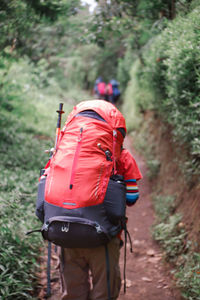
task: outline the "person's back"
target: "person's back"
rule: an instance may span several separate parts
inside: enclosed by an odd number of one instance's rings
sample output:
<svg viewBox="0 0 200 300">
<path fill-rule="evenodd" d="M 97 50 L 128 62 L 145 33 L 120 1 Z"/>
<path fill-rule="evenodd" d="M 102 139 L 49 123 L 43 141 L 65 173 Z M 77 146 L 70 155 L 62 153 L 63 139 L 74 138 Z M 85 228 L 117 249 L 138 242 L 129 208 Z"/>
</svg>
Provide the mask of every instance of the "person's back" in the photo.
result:
<svg viewBox="0 0 200 300">
<path fill-rule="evenodd" d="M 119 99 L 121 93 L 120 92 L 119 88 L 119 84 L 115 79 L 111 79 L 113 80 L 110 80 L 110 84 L 112 85 L 113 93 L 113 99 L 112 103 L 115 104 Z"/>
<path fill-rule="evenodd" d="M 43 209 L 47 209 L 45 218 L 47 227 L 43 226 L 46 236 L 48 232 L 49 220 L 53 220 L 55 226 L 57 226 L 53 212 L 58 216 L 62 226 L 59 235 L 63 237 L 65 242 L 69 243 L 68 238 L 71 231 L 73 240 L 75 235 L 80 237 L 72 241 L 77 245 L 70 245 L 59 247 L 60 257 L 62 293 L 61 300 L 71 300 L 75 299 L 86 300 L 103 300 L 107 299 L 117 300 L 120 291 L 121 279 L 119 265 L 120 248 L 121 242 L 118 236 L 122 228 L 122 219 L 119 220 L 113 212 L 118 206 L 120 200 L 116 194 L 116 185 L 121 186 L 123 191 L 124 219 L 125 215 L 125 205 L 133 205 L 138 197 L 138 190 L 136 195 L 136 188 L 129 190 L 132 185 L 137 185 L 136 180 L 140 179 L 141 175 L 135 161 L 127 151 L 122 149 L 122 145 L 126 132 L 125 118 L 114 105 L 105 101 L 91 100 L 82 102 L 75 106 L 68 118 L 62 132 L 57 151 L 48 166 L 50 170 L 46 172 L 47 182 Z M 107 225 L 109 226 L 105 236 L 109 240 L 97 246 L 88 242 L 94 238 L 102 236 Z M 84 232 L 87 236 L 90 232 L 87 228 L 91 226 L 93 222 L 92 236 L 83 238 L 80 229 L 86 228 Z M 53 240 L 54 244 L 56 237 L 51 227 L 49 234 L 53 234 Z M 121 176 L 122 181 L 114 180 L 114 176 Z M 108 212 L 112 206 L 111 217 Z M 125 183 L 128 187 L 126 195 Z M 94 215 L 100 219 L 94 220 Z M 106 206 L 107 202 L 109 204 L 108 211 Z M 89 285 L 92 280 L 92 286 Z"/>
<path fill-rule="evenodd" d="M 99 95 L 98 90 L 98 85 L 101 81 L 102 83 L 102 77 L 101 76 L 97 78 L 95 82 L 93 90 L 93 93 L 96 99 L 97 96 L 97 99 Z"/>
<path fill-rule="evenodd" d="M 114 102 L 112 101 L 113 99 L 113 89 L 111 83 L 108 83 L 106 86 L 106 100 L 112 103 Z"/>
<path fill-rule="evenodd" d="M 105 82 L 101 81 L 102 82 L 99 82 L 97 86 L 98 92 L 98 99 L 106 100 L 106 86 Z"/>
</svg>

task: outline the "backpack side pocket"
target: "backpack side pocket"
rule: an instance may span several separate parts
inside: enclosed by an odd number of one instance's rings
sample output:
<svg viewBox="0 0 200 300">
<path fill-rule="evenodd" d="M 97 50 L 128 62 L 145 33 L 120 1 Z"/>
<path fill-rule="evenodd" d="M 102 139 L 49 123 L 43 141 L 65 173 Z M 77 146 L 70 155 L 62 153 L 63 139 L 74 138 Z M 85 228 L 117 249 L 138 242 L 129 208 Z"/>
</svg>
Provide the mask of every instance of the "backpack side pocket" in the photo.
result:
<svg viewBox="0 0 200 300">
<path fill-rule="evenodd" d="M 108 185 L 106 193 L 104 200 L 104 205 L 106 212 L 107 216 L 111 223 L 115 224 L 115 225 L 125 218 L 126 212 L 126 186 L 123 179 L 123 176 L 119 175 L 113 175 L 110 179 Z"/>
<path fill-rule="evenodd" d="M 47 176 L 42 176 L 40 180 L 38 185 L 38 189 L 36 205 L 36 216 L 39 218 L 41 222 L 44 222 L 44 202 L 45 188 L 46 180 Z"/>
</svg>

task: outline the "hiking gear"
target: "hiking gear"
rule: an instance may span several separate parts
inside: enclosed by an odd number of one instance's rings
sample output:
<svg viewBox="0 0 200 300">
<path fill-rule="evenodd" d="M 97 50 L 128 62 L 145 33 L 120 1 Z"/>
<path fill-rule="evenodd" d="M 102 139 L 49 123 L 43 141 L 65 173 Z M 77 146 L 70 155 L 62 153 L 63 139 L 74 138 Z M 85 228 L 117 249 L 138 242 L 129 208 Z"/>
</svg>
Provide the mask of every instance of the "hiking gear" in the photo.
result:
<svg viewBox="0 0 200 300">
<path fill-rule="evenodd" d="M 111 102 L 116 103 L 119 98 L 120 94 L 121 94 L 119 88 L 119 83 L 114 79 L 113 79 L 109 82 L 112 86 L 113 94 L 112 99 L 113 97 L 113 101 Z"/>
<path fill-rule="evenodd" d="M 103 81 L 102 78 L 103 77 L 98 77 L 95 82 L 93 90 L 94 94 L 96 94 L 98 97 L 99 92 L 98 94 L 98 84 Z"/>
<path fill-rule="evenodd" d="M 44 221 L 44 217 L 43 213 L 44 209 L 44 199 L 45 187 L 46 177 L 43 177 L 44 173 L 45 173 L 45 169 L 42 169 L 40 172 L 41 179 L 39 183 L 38 190 L 37 210 L 39 219 L 43 222 Z M 63 103 L 59 103 L 59 108 L 56 112 L 58 113 L 57 125 L 56 130 L 56 135 L 54 147 L 49 151 L 48 152 L 50 153 L 50 157 L 49 161 L 46 166 L 46 169 L 48 165 L 49 167 L 50 160 L 52 156 L 56 153 L 57 147 L 59 141 L 60 135 L 61 122 L 62 114 L 64 113 L 63 108 Z M 51 294 L 51 250 L 52 246 L 50 241 L 48 241 L 48 250 L 47 269 L 47 291 L 46 295 L 48 298 Z"/>
<path fill-rule="evenodd" d="M 98 92 L 98 93 L 100 97 L 104 97 L 106 94 L 106 86 L 105 82 L 100 82 L 97 84 Z"/>
<path fill-rule="evenodd" d="M 90 101 L 84 101 L 75 106 L 68 118 L 62 131 L 56 151 L 51 159 L 45 172 L 41 177 L 38 189 L 38 200 L 36 214 L 44 223 L 41 230 L 43 237 L 57 245 L 68 248 L 87 247 L 96 247 L 107 243 L 121 231 L 121 221 L 125 216 L 125 187 L 122 176 L 119 181 L 114 177 L 110 178 L 112 174 L 115 175 L 116 171 L 116 161 L 120 156 L 122 143 L 124 138 L 118 128 L 122 129 L 126 132 L 125 120 L 122 114 L 111 104 L 107 102 L 99 100 L 94 100 Z M 118 192 L 115 200 L 113 194 L 117 188 Z"/>
<path fill-rule="evenodd" d="M 56 152 L 57 149 L 57 145 L 59 140 L 60 134 L 61 124 L 61 120 L 62 114 L 65 112 L 61 109 L 63 108 L 63 103 L 60 103 L 59 106 L 59 110 L 55 111 L 58 113 L 57 125 L 56 132 L 55 145 L 54 147 Z"/>
<path fill-rule="evenodd" d="M 112 95 L 113 93 L 113 89 L 111 83 L 108 83 L 106 86 L 106 94 L 108 95 Z"/>
</svg>

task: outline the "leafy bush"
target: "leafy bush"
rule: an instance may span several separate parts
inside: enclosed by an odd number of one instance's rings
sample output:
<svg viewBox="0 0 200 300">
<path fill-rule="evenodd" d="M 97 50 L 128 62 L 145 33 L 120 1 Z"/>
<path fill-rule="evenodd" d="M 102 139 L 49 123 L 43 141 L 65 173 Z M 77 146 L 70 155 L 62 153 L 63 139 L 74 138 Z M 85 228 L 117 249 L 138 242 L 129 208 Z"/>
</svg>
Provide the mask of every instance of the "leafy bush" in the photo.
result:
<svg viewBox="0 0 200 300">
<path fill-rule="evenodd" d="M 165 222 L 173 212 L 175 208 L 175 196 L 169 195 L 165 196 L 163 195 L 155 195 L 153 198 L 154 207 L 156 214 L 156 218 L 161 222 Z"/>
<path fill-rule="evenodd" d="M 0 284 L 0 291 L 1 299 L 33 299 L 30 295 L 33 291 L 34 287 L 33 282 L 37 264 L 37 260 L 39 255 L 38 249 L 41 244 L 41 238 L 37 236 L 26 237 L 25 234 L 28 229 L 34 228 L 39 225 L 34 215 L 37 185 L 37 181 L 39 170 L 43 165 L 45 158 L 42 154 L 41 143 L 34 138 L 34 136 L 28 133 L 19 133 L 13 125 L 14 135 L 14 139 L 10 137 L 12 144 L 7 144 L 4 138 L 3 148 L 0 144 L 1 169 L 0 178 L 0 249 L 1 247 L 0 260 L 1 277 Z M 15 138 L 17 141 L 15 144 Z"/>
<path fill-rule="evenodd" d="M 179 17 L 173 22 L 167 28 L 152 44 L 145 56 L 146 65 L 142 71 L 141 77 L 145 81 L 151 82 L 154 95 L 155 95 L 153 102 L 155 108 L 161 112 L 165 119 L 174 126 L 173 135 L 179 142 L 188 144 L 190 148 L 190 153 L 193 158 L 193 172 L 199 173 L 199 165 L 200 157 L 199 128 L 200 124 L 199 120 L 200 106 L 200 93 L 199 52 L 200 33 L 198 29 L 200 25 L 199 17 L 200 7 L 196 7 L 187 17 Z"/>
<path fill-rule="evenodd" d="M 199 31 L 200 21 L 199 17 L 200 9 L 198 5 L 194 10 L 187 15 L 177 17 L 173 22 L 169 23 L 166 29 L 159 35 L 152 38 L 143 50 L 144 66 L 135 61 L 132 67 L 131 76 L 125 95 L 124 111 L 128 120 L 128 125 L 133 120 L 137 119 L 139 112 L 149 109 L 153 109 L 160 113 L 164 119 L 173 126 L 173 135 L 175 140 L 182 144 L 188 145 L 188 152 L 191 157 L 190 161 L 187 165 L 188 173 L 199 174 L 200 170 L 200 142 L 199 133 L 200 123 L 199 119 L 200 111 L 200 83 L 199 60 L 199 50 L 200 36 Z"/>
<path fill-rule="evenodd" d="M 15 299 L 19 300 L 28 299 L 34 299 L 34 290 L 35 276 L 39 254 L 39 247 L 41 247 L 41 237 L 37 234 L 29 236 L 24 235 L 27 231 L 41 226 L 35 216 L 35 205 L 39 172 L 47 162 L 48 158 L 44 151 L 53 146 L 57 115 L 56 111 L 59 102 L 64 102 L 64 109 L 67 115 L 73 105 L 78 101 L 88 98 L 88 94 L 79 90 L 73 90 L 68 93 L 62 90 L 55 79 L 46 77 L 49 84 L 44 83 L 43 78 L 47 75 L 41 75 L 42 70 L 44 71 L 45 65 L 41 64 L 38 68 L 31 63 L 27 58 L 16 60 L 8 55 L 5 57 L 0 56 L 0 80 L 1 84 L 0 95 L 1 112 L 0 117 L 0 228 L 0 298 L 3 300 Z"/>
<path fill-rule="evenodd" d="M 162 222 L 154 226 L 153 238 L 160 243 L 165 252 L 165 257 L 167 261 L 173 262 L 175 263 L 179 255 L 183 253 L 187 250 L 189 246 L 185 242 L 187 234 L 184 230 L 184 229 L 179 227 L 178 224 L 180 223 L 181 219 L 181 215 L 177 214 L 170 216 L 166 222 Z"/>
<path fill-rule="evenodd" d="M 147 160 L 147 164 L 148 168 L 147 174 L 150 179 L 155 179 L 157 176 L 159 172 L 160 168 L 160 162 L 159 160 L 154 158 L 155 159 L 151 159 Z"/>
<path fill-rule="evenodd" d="M 183 265 L 181 265 L 178 271 L 175 275 L 178 280 L 178 284 L 182 289 L 182 294 L 186 299 L 193 300 L 200 300 L 200 254 L 198 253 L 192 253 L 194 254 L 189 253 L 191 254 L 185 257 L 184 256 L 185 262 Z"/>
<path fill-rule="evenodd" d="M 138 74 L 140 71 L 141 66 L 138 60 L 132 65 L 131 72 L 130 71 L 131 78 L 125 92 L 124 98 L 125 100 L 123 105 L 122 110 L 126 118 L 127 125 L 128 131 L 132 130 L 140 125 L 141 119 L 141 112 L 152 108 L 152 103 L 148 100 L 152 97 L 151 91 L 148 90 L 147 86 L 141 86 L 141 83 Z"/>
</svg>

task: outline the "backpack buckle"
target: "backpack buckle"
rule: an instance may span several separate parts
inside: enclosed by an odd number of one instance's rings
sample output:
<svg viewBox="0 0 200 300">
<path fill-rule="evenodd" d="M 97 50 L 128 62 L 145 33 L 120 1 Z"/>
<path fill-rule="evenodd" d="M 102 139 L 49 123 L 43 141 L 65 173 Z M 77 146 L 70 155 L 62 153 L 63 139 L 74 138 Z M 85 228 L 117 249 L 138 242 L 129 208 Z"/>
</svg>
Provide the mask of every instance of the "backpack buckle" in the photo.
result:
<svg viewBox="0 0 200 300">
<path fill-rule="evenodd" d="M 63 224 L 62 228 L 61 226 L 61 231 L 64 232 L 68 232 L 69 230 L 69 223 L 65 224 L 67 223 Z"/>
<path fill-rule="evenodd" d="M 96 222 L 95 226 L 97 233 L 102 233 L 102 230 L 99 224 L 97 223 Z"/>
</svg>

